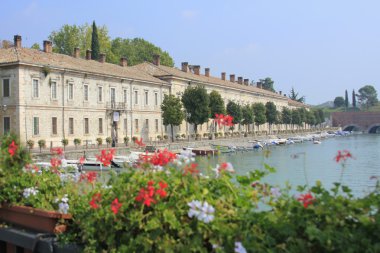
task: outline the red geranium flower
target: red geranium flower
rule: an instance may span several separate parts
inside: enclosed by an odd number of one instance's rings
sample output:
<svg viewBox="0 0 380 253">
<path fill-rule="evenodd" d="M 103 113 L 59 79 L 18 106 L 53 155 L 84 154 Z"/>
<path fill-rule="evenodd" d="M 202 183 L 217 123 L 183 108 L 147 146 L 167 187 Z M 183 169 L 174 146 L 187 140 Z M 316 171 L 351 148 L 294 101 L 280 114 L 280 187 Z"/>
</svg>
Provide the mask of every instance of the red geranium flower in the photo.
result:
<svg viewBox="0 0 380 253">
<path fill-rule="evenodd" d="M 156 166 L 164 166 L 171 162 L 176 158 L 176 154 L 171 152 L 166 149 L 162 151 L 160 150 L 150 157 L 147 161 L 152 164 Z"/>
<path fill-rule="evenodd" d="M 81 174 L 79 182 L 80 181 L 87 180 L 87 182 L 92 183 L 96 180 L 97 176 L 97 172 L 89 172 Z"/>
<path fill-rule="evenodd" d="M 156 194 L 157 194 L 162 198 L 166 197 L 167 196 L 167 192 L 163 189 L 167 188 L 168 184 L 167 186 L 167 183 L 163 182 L 159 182 L 160 188 L 156 190 Z"/>
<path fill-rule="evenodd" d="M 50 162 L 52 167 L 55 168 L 59 167 L 62 163 L 61 159 L 56 158 L 52 157 L 54 158 L 51 158 Z"/>
<path fill-rule="evenodd" d="M 194 175 L 199 174 L 200 171 L 197 168 L 198 164 L 194 163 L 193 163 L 189 166 L 190 165 L 186 165 L 183 169 L 184 170 L 183 174 L 185 175 L 189 174 Z"/>
<path fill-rule="evenodd" d="M 304 207 L 306 208 L 316 199 L 310 194 L 312 193 L 308 193 L 306 194 L 302 194 L 296 199 L 300 202 L 303 203 Z"/>
<path fill-rule="evenodd" d="M 135 145 L 136 143 L 139 147 L 143 147 L 146 145 L 143 143 L 143 139 L 141 137 L 140 140 L 136 139 L 135 141 Z"/>
<path fill-rule="evenodd" d="M 152 203 L 153 204 L 157 203 L 157 200 L 158 196 L 162 198 L 166 197 L 167 193 L 164 189 L 168 187 L 167 183 L 163 182 L 164 181 L 159 182 L 159 189 L 155 189 L 154 185 L 154 181 L 149 181 L 147 184 L 149 185 L 145 188 L 141 188 L 138 195 L 135 199 L 137 202 L 141 202 L 145 205 L 150 207 Z"/>
<path fill-rule="evenodd" d="M 60 155 L 60 156 L 64 154 L 62 153 L 64 153 L 62 148 L 58 147 L 56 148 L 52 148 L 51 151 L 52 154 Z"/>
<path fill-rule="evenodd" d="M 113 202 L 111 204 L 111 209 L 114 214 L 117 214 L 122 205 L 123 204 L 119 203 L 118 198 L 115 198 Z"/>
<path fill-rule="evenodd" d="M 85 161 L 86 160 L 85 157 L 80 157 L 79 161 L 79 165 L 80 163 L 82 166 Z"/>
<path fill-rule="evenodd" d="M 335 160 L 338 164 L 341 161 L 345 162 L 348 158 L 353 158 L 352 154 L 347 150 L 343 150 L 343 151 L 338 150 L 338 154 L 335 156 Z"/>
<path fill-rule="evenodd" d="M 98 205 L 101 200 L 101 194 L 99 193 L 95 193 L 92 197 L 91 201 L 89 203 L 91 207 L 91 208 L 95 209 L 99 208 L 99 205 Z"/>
<path fill-rule="evenodd" d="M 12 158 L 14 156 L 16 152 L 18 147 L 13 140 L 12 143 L 9 145 L 8 150 L 9 153 Z"/>
<path fill-rule="evenodd" d="M 103 165 L 104 166 L 108 166 L 110 165 L 112 160 L 115 153 L 115 150 L 113 149 L 111 149 L 108 153 L 107 150 L 103 150 L 101 151 L 101 155 L 96 155 L 97 161 L 100 161 Z"/>
</svg>

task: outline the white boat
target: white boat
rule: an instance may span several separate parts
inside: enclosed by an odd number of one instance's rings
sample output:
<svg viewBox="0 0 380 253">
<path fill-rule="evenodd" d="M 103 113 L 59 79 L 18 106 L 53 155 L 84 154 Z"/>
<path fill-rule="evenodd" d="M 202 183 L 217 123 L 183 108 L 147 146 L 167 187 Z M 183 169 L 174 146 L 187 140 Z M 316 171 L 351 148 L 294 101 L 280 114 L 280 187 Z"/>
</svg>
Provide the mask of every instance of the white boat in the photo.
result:
<svg viewBox="0 0 380 253">
<path fill-rule="evenodd" d="M 321 141 L 317 140 L 314 140 L 313 143 L 316 144 L 321 144 Z"/>
</svg>

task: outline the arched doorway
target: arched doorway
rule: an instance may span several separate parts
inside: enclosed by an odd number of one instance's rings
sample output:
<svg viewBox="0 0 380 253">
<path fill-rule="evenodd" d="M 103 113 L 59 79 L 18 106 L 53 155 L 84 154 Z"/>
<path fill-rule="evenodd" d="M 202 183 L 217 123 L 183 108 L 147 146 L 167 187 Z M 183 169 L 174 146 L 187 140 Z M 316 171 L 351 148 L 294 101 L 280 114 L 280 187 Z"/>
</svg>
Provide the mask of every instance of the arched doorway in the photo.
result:
<svg viewBox="0 0 380 253">
<path fill-rule="evenodd" d="M 380 134 L 380 123 L 378 124 L 376 124 L 369 127 L 368 132 L 368 133 L 375 134 Z"/>
<path fill-rule="evenodd" d="M 343 131 L 362 131 L 362 130 L 358 125 L 350 124 L 352 125 L 348 125 L 342 128 Z"/>
</svg>

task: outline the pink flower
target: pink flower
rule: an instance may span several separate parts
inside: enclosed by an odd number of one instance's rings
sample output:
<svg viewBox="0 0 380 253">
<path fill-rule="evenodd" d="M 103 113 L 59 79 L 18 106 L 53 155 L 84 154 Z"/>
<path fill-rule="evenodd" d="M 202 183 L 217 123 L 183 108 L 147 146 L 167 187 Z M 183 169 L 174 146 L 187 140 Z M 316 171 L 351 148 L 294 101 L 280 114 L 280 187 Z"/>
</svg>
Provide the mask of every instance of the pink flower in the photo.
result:
<svg viewBox="0 0 380 253">
<path fill-rule="evenodd" d="M 9 146 L 8 148 L 8 152 L 12 158 L 14 156 L 16 152 L 18 147 L 13 140 L 12 142 Z"/>
<path fill-rule="evenodd" d="M 342 151 L 338 150 L 338 154 L 335 156 L 335 160 L 338 164 L 341 161 L 345 162 L 348 158 L 353 158 L 352 154 L 349 151 L 345 150 Z"/>
<path fill-rule="evenodd" d="M 52 167 L 55 168 L 59 167 L 62 163 L 62 161 L 60 159 L 56 158 L 52 157 L 54 158 L 51 158 L 50 162 Z"/>
<path fill-rule="evenodd" d="M 85 161 L 86 160 L 85 157 L 80 157 L 79 161 L 79 165 L 80 163 L 82 166 Z"/>
</svg>

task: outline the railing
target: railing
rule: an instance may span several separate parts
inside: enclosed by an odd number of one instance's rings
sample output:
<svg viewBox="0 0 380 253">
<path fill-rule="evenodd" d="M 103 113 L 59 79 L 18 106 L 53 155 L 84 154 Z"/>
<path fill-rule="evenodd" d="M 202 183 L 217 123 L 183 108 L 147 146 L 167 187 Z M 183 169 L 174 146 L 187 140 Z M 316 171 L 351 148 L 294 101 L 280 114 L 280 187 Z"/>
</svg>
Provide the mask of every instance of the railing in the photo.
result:
<svg viewBox="0 0 380 253">
<path fill-rule="evenodd" d="M 107 102 L 107 109 L 116 110 L 126 110 L 127 104 L 123 102 Z"/>
</svg>

